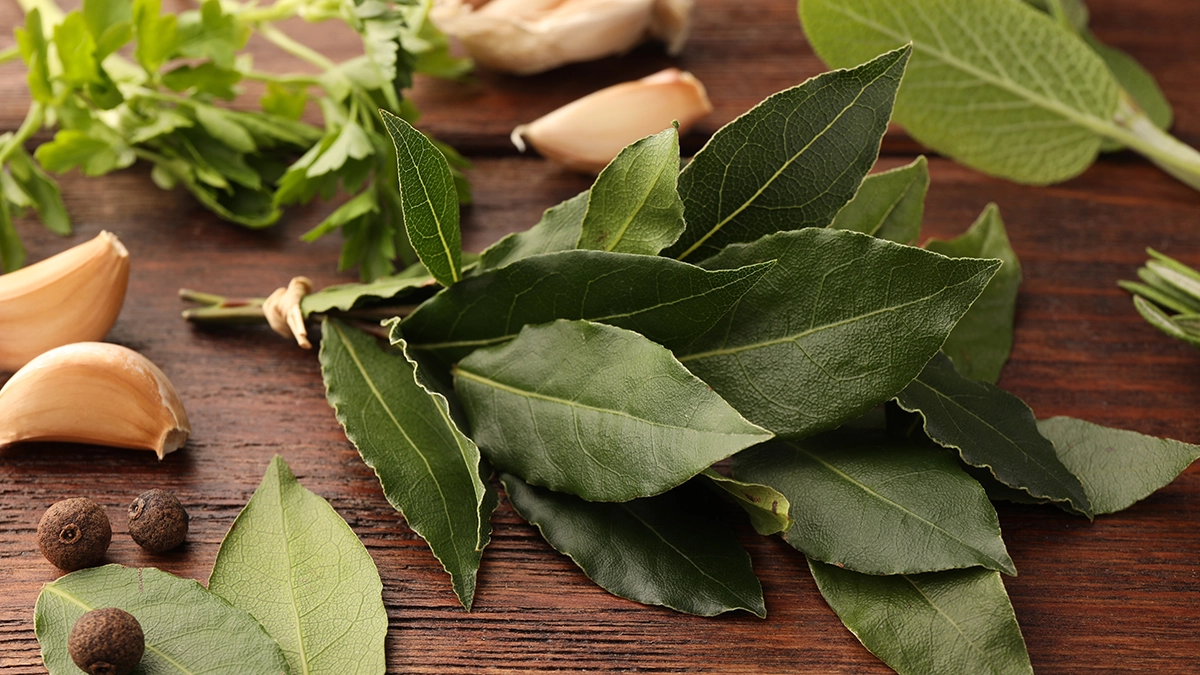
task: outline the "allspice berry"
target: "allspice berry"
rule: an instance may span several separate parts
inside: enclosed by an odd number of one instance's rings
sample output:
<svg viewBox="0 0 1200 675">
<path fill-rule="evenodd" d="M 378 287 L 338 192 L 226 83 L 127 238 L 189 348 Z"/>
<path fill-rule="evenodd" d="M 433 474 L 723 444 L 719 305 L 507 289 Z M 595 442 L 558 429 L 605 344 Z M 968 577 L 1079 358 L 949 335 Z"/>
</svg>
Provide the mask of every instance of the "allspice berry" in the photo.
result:
<svg viewBox="0 0 1200 675">
<path fill-rule="evenodd" d="M 144 633 L 136 618 L 127 612 L 116 608 L 102 608 L 87 612 L 75 623 L 68 637 L 68 653 L 78 667 L 90 675 L 126 675 L 134 670 L 141 660 L 145 646 Z"/>
<path fill-rule="evenodd" d="M 173 493 L 163 489 L 153 489 L 140 494 L 130 505 L 128 511 L 128 527 L 130 535 L 139 546 L 151 553 L 162 553 L 178 546 L 186 539 L 188 528 L 189 516 Z"/>
<path fill-rule="evenodd" d="M 41 518 L 37 532 L 39 549 L 46 559 L 61 570 L 68 572 L 97 565 L 102 561 L 111 541 L 112 533 L 110 522 L 105 512 L 98 504 L 87 498 L 73 498 L 60 501 L 52 505 Z"/>
</svg>

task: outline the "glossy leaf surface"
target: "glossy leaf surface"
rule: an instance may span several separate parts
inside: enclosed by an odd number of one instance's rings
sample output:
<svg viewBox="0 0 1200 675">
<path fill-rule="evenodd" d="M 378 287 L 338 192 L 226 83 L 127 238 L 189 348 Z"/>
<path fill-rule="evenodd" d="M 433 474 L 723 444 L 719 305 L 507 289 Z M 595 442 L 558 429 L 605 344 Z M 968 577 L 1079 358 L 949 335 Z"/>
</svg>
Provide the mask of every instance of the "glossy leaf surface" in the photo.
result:
<svg viewBox="0 0 1200 675">
<path fill-rule="evenodd" d="M 867 176 L 853 199 L 840 210 L 829 228 L 851 230 L 904 244 L 912 244 L 919 236 L 924 210 L 924 202 L 929 183 L 928 162 L 922 155 L 908 165 Z"/>
</svg>

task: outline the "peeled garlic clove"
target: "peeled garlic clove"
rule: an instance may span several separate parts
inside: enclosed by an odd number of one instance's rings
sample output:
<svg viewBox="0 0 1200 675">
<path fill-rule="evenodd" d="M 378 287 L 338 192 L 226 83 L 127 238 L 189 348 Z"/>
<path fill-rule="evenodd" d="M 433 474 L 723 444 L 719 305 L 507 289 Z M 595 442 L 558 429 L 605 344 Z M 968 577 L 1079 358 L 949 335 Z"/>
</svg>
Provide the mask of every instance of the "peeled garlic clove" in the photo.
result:
<svg viewBox="0 0 1200 675">
<path fill-rule="evenodd" d="M 691 25 L 691 16 L 694 0 L 655 0 L 651 17 L 650 34 L 667 44 L 667 53 L 673 56 L 681 52 L 689 36 Z"/>
<path fill-rule="evenodd" d="M 689 73 L 670 67 L 640 80 L 619 84 L 590 94 L 550 113 L 529 124 L 517 127 L 512 133 L 512 142 L 524 152 L 526 141 L 547 159 L 570 169 L 597 174 L 627 145 L 639 139 L 663 130 L 678 120 L 680 135 L 712 110 L 703 85 Z"/>
<path fill-rule="evenodd" d="M 0 445 L 23 441 L 57 441 L 156 451 L 159 459 L 185 444 L 191 430 L 187 415 L 174 387 L 158 367 L 137 352 L 117 345 L 93 342 L 85 342 L 58 347 L 39 356 L 20 369 L 0 390 Z"/>
<path fill-rule="evenodd" d="M 129 254 L 114 234 L 103 232 L 93 239 L 28 267 L 0 276 L 0 370 L 14 371 L 45 351 L 70 343 L 98 340 L 104 337 L 116 320 L 124 300 L 129 274 Z"/>
</svg>

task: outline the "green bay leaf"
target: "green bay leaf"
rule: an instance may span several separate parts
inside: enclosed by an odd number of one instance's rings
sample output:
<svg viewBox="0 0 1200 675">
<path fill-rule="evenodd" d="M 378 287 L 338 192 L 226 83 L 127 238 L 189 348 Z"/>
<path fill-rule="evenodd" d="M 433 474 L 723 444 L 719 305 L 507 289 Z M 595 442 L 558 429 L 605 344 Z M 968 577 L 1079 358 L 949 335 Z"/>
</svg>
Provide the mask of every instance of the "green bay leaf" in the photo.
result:
<svg viewBox="0 0 1200 675">
<path fill-rule="evenodd" d="M 592 322 L 562 320 L 538 326 L 526 326 L 512 343 L 476 351 L 457 365 L 453 380 L 478 443 L 493 463 L 533 484 L 578 495 L 590 501 L 622 501 L 659 494 L 685 482 L 715 462 L 771 437 L 770 433 L 746 421 L 720 397 L 678 363 L 667 349 L 632 331 Z"/>
<path fill-rule="evenodd" d="M 811 558 L 867 574 L 907 574 L 980 566 L 1013 574 L 1017 573 L 1001 539 L 998 518 L 982 487 L 959 468 L 954 459 L 938 448 L 921 447 L 878 432 L 836 433 L 793 443 L 773 443 L 738 454 L 733 461 L 734 477 L 771 486 L 783 493 L 790 501 L 793 524 L 784 534 L 785 540 Z"/>
<path fill-rule="evenodd" d="M 629 328 L 671 348 L 684 346 L 709 329 L 773 264 L 768 260 L 738 269 L 711 271 L 663 257 L 595 251 L 571 250 L 521 259 L 502 267 L 469 277 L 431 298 L 399 324 L 399 329 L 412 349 L 431 352 L 446 363 L 457 361 L 477 348 L 511 341 L 525 324 L 538 324 L 560 319 L 583 319 Z"/>
<path fill-rule="evenodd" d="M 593 581 L 612 594 L 644 604 L 659 605 L 690 614 L 709 616 L 740 609 L 765 618 L 766 612 L 760 584 L 753 572 L 750 557 L 721 519 L 721 515 L 684 488 L 660 495 L 621 503 L 589 502 L 572 495 L 532 486 L 511 474 L 500 474 L 505 489 L 517 513 L 538 528 L 544 538 L 558 551 L 571 558 Z"/>
<path fill-rule="evenodd" d="M 585 191 L 545 211 L 540 221 L 528 230 L 507 235 L 482 253 L 478 270 L 485 271 L 502 267 L 511 263 L 534 255 L 575 249 L 582 230 L 582 223 L 585 216 L 590 198 L 590 189 Z"/>
<path fill-rule="evenodd" d="M 1093 509 L 1081 482 L 1056 455 L 1053 443 L 1040 434 L 1032 410 L 1020 399 L 988 383 L 971 380 L 959 374 L 948 357 L 939 353 L 921 373 L 897 398 L 898 405 L 910 412 L 919 412 L 923 418 L 925 432 L 934 442 L 957 451 L 968 465 L 989 470 L 996 479 L 1007 486 L 1024 491 L 1036 498 L 1069 503 L 1073 509 L 1090 517 Z"/>
<path fill-rule="evenodd" d="M 973 675 L 1032 675 L 1033 671 L 1020 629 L 999 573 L 975 568 L 913 575 L 879 576 L 856 573 L 810 559 L 809 566 L 820 592 L 844 624 L 868 649 L 901 675 L 927 675 L 934 673 Z"/>
<path fill-rule="evenodd" d="M 478 447 L 462 432 L 452 418 L 446 397 L 423 386 L 414 363 L 402 352 L 382 351 L 374 338 L 333 319 L 323 321 L 320 357 L 327 397 L 347 435 L 367 464 L 375 470 L 388 501 L 403 514 L 410 527 L 429 543 L 431 549 L 451 577 L 454 589 L 461 603 L 470 610 L 481 555 L 490 538 L 490 516 L 495 504 L 494 490 L 481 478 L 481 459 Z"/>
<path fill-rule="evenodd" d="M 919 236 L 924 210 L 924 202 L 929 183 L 928 163 L 925 157 L 921 156 L 908 165 L 867 176 L 853 199 L 843 207 L 828 228 L 851 230 L 904 244 L 912 244 Z"/>
<path fill-rule="evenodd" d="M 961 236 L 949 241 L 932 239 L 924 246 L 929 250 L 951 257 L 996 258 L 1004 263 L 976 301 L 952 331 L 941 350 L 952 359 L 958 371 L 969 378 L 996 383 L 1011 351 L 1013 340 L 1013 323 L 1018 292 L 1022 277 L 1020 263 L 1010 244 L 997 205 L 989 204 L 973 225 Z"/>
<path fill-rule="evenodd" d="M 810 228 L 772 235 L 750 245 L 734 245 L 703 264 L 710 269 L 735 268 L 771 259 L 777 264 L 706 334 L 677 353 L 680 361 L 753 422 L 783 436 L 797 437 L 831 429 L 858 417 L 903 389 L 922 369 L 985 286 L 1000 263 L 991 260 L 955 259 L 848 231 Z"/>
<path fill-rule="evenodd" d="M 337 310 L 344 311 L 385 300 L 401 300 L 421 289 L 430 288 L 435 282 L 420 264 L 412 272 L 406 271 L 392 276 L 382 277 L 366 283 L 334 285 L 303 297 L 301 304 L 301 308 L 305 316 Z"/>
<path fill-rule="evenodd" d="M 130 613 L 139 621 L 145 635 L 146 649 L 136 673 L 192 675 L 277 675 L 288 672 L 288 664 L 278 645 L 250 614 L 231 605 L 193 580 L 180 578 L 153 568 L 135 569 L 112 564 L 73 572 L 43 586 L 34 610 L 34 626 L 46 667 L 52 675 L 76 674 L 80 672 L 68 655 L 67 642 L 71 628 L 84 613 L 93 609 L 115 607 Z"/>
<path fill-rule="evenodd" d="M 1169 483 L 1200 456 L 1200 446 L 1169 439 L 1152 437 L 1131 431 L 1109 428 L 1065 416 L 1038 421 L 1038 430 L 1053 442 L 1057 455 L 1071 472 L 1082 482 L 1096 514 L 1106 514 L 1123 510 Z"/>
<path fill-rule="evenodd" d="M 758 533 L 765 536 L 784 532 L 791 526 L 792 522 L 789 516 L 790 502 L 782 493 L 766 485 L 739 480 L 725 476 L 710 468 L 700 474 L 703 480 L 743 509 L 748 515 L 753 526 Z"/>
<path fill-rule="evenodd" d="M 684 204 L 686 231 L 664 254 L 679 259 L 710 257 L 730 243 L 751 241 L 777 231 L 827 226 L 854 194 L 875 160 L 911 50 L 903 46 L 858 67 L 822 74 L 798 86 L 773 95 L 714 134 L 678 177 L 678 190 Z"/>
<path fill-rule="evenodd" d="M 325 500 L 301 486 L 286 463 L 278 454 L 271 461 L 263 480 L 222 541 L 209 581 L 209 590 L 254 617 L 283 650 L 292 673 L 383 673 L 385 669 L 384 640 L 389 622 L 382 600 L 382 583 L 372 558 L 349 526 Z"/>
</svg>

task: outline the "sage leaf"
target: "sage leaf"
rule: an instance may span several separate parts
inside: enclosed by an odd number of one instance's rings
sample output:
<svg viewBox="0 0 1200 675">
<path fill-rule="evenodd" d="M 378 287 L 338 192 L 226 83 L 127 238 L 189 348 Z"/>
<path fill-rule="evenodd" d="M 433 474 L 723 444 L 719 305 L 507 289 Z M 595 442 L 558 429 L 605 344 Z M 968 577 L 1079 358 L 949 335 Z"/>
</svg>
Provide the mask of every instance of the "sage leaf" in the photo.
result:
<svg viewBox="0 0 1200 675">
<path fill-rule="evenodd" d="M 666 349 L 632 331 L 592 322 L 562 320 L 539 326 L 526 326 L 511 344 L 476 351 L 457 365 L 454 382 L 478 443 L 495 465 L 534 484 L 574 494 L 590 501 L 622 501 L 659 494 L 685 482 L 715 462 L 771 437 L 770 433 L 746 421 L 720 397 L 678 363 Z"/>
<path fill-rule="evenodd" d="M 1123 510 L 1169 483 L 1200 456 L 1200 446 L 1169 439 L 1152 437 L 1131 431 L 1109 428 L 1081 420 L 1064 417 L 1057 417 L 1037 422 L 1039 431 L 1053 443 L 1058 456 L 1070 471 L 1081 480 L 1096 514 L 1107 514 Z"/>
<path fill-rule="evenodd" d="M 193 580 L 179 578 L 154 568 L 134 569 L 112 564 L 73 572 L 43 586 L 34 610 L 34 626 L 46 668 L 54 675 L 80 673 L 68 654 L 67 641 L 72 627 L 83 614 L 93 609 L 115 607 L 130 613 L 139 621 L 145 636 L 145 652 L 136 672 L 149 674 L 274 675 L 288 672 L 288 664 L 279 646 L 248 613 L 231 605 Z"/>
<path fill-rule="evenodd" d="M 904 46 L 853 69 L 826 73 L 770 97 L 717 132 L 681 173 L 677 182 L 687 226 L 681 238 L 663 254 L 680 259 L 704 259 L 731 243 L 752 241 L 777 231 L 826 226 L 852 197 L 874 163 L 911 50 Z"/>
<path fill-rule="evenodd" d="M 459 204 L 453 176 L 445 155 L 426 137 L 401 118 L 381 109 L 382 120 L 395 145 L 404 224 L 410 241 L 418 256 L 438 283 L 447 286 L 461 279 L 461 233 L 459 227 Z"/>
<path fill-rule="evenodd" d="M 956 450 L 967 464 L 989 470 L 996 479 L 1010 487 L 1022 490 L 1036 498 L 1069 503 L 1071 508 L 1090 517 L 1093 511 L 1083 485 L 1056 455 L 1053 443 L 1040 434 L 1033 413 L 1023 401 L 991 384 L 970 380 L 957 373 L 949 358 L 939 353 L 918 377 L 898 395 L 896 400 L 904 410 L 921 413 L 925 433 L 937 444 Z"/>
<path fill-rule="evenodd" d="M 948 241 L 932 239 L 926 243 L 926 249 L 954 258 L 964 257 L 1000 259 L 1003 263 L 977 300 L 954 328 L 941 350 L 951 359 L 959 372 L 967 377 L 992 383 L 997 382 L 1011 351 L 1013 340 L 1013 325 L 1017 296 L 1022 277 L 1020 263 L 1010 244 L 997 205 L 989 204 L 973 225 L 960 237 Z"/>
<path fill-rule="evenodd" d="M 482 253 L 478 270 L 483 271 L 503 267 L 515 261 L 535 255 L 575 249 L 579 239 L 591 192 L 585 191 L 545 211 L 540 221 L 527 231 L 509 234 L 494 244 Z"/>
<path fill-rule="evenodd" d="M 1173 120 L 1173 110 L 1153 75 L 1129 54 L 1121 50 L 1102 43 L 1089 31 L 1085 31 L 1080 34 L 1086 42 L 1104 61 L 1124 92 L 1131 97 L 1138 107 L 1157 128 L 1165 130 L 1171 127 Z M 1106 145 L 1105 150 L 1122 148 L 1121 144 L 1113 143 L 1111 148 Z"/>
<path fill-rule="evenodd" d="M 878 576 L 861 574 L 809 559 L 809 566 L 820 592 L 844 624 L 868 649 L 901 675 L 928 675 L 932 673 L 983 675 L 1032 675 L 1033 671 L 1020 629 L 999 573 L 975 568 L 914 575 Z"/>
<path fill-rule="evenodd" d="M 879 433 L 838 433 L 791 443 L 773 443 L 742 452 L 732 460 L 735 478 L 770 485 L 784 494 L 790 502 L 793 525 L 783 535 L 787 542 L 811 558 L 867 574 L 907 574 L 977 566 L 1017 574 L 1001 538 L 998 518 L 983 488 L 959 468 L 953 458 L 939 449 L 920 446 Z"/>
<path fill-rule="evenodd" d="M 829 227 L 833 229 L 851 230 L 904 244 L 911 244 L 919 237 L 929 179 L 927 160 L 921 155 L 909 165 L 867 176 L 853 199 L 841 209 Z"/>
<path fill-rule="evenodd" d="M 577 248 L 654 255 L 677 240 L 684 229 L 683 204 L 676 189 L 680 160 L 677 128 L 673 127 L 635 142 L 625 148 L 602 170 L 590 191 L 588 206 L 582 225 Z"/>
<path fill-rule="evenodd" d="M 999 266 L 999 261 L 955 259 L 852 232 L 818 227 L 768 236 L 750 245 L 734 245 L 703 264 L 710 269 L 735 268 L 765 260 L 778 260 L 775 266 L 706 334 L 676 353 L 680 361 L 751 421 L 782 436 L 797 437 L 831 429 L 860 416 L 904 388 L 935 353 Z"/>
<path fill-rule="evenodd" d="M 384 641 L 389 623 L 382 599 L 382 583 L 372 558 L 349 526 L 325 500 L 301 486 L 281 456 L 274 456 L 261 483 L 222 541 L 209 581 L 209 590 L 252 615 L 281 647 L 292 673 L 384 673 L 385 669 Z"/>
<path fill-rule="evenodd" d="M 612 594 L 644 604 L 664 606 L 684 613 L 709 616 L 740 609 L 765 618 L 766 612 L 760 583 L 752 571 L 750 557 L 720 520 L 721 514 L 683 489 L 623 503 L 592 503 L 571 495 L 529 485 L 513 474 L 500 474 L 511 503 L 521 517 L 536 526 L 548 543 L 576 563 L 590 579 Z"/>
<path fill-rule="evenodd" d="M 374 338 L 333 319 L 323 321 L 320 357 L 327 397 L 348 437 L 367 464 L 375 470 L 388 501 L 403 514 L 410 527 L 429 543 L 431 549 L 451 577 L 455 592 L 466 610 L 471 608 L 482 551 L 490 539 L 490 517 L 496 501 L 491 488 L 480 476 L 480 450 L 453 422 L 445 396 L 429 391 L 419 380 L 414 362 L 403 353 L 405 346 L 401 341 L 399 353 L 380 350 Z"/>
<path fill-rule="evenodd" d="M 783 494 L 769 486 L 737 480 L 723 475 L 710 468 L 699 475 L 719 492 L 741 507 L 748 515 L 752 525 L 759 534 L 767 536 L 784 532 L 792 525 L 789 515 L 790 503 Z"/>
<path fill-rule="evenodd" d="M 398 328 L 413 349 L 431 352 L 447 364 L 461 359 L 479 347 L 501 344 L 515 337 L 523 325 L 544 323 L 558 319 L 584 319 L 628 328 L 669 347 L 682 347 L 708 330 L 772 267 L 769 261 L 740 269 L 711 271 L 662 257 L 593 251 L 572 250 L 520 259 L 501 268 L 475 275 L 439 293 L 403 320 Z"/>
</svg>

